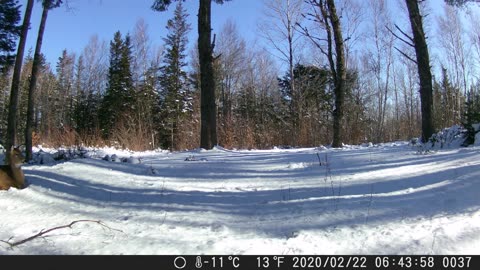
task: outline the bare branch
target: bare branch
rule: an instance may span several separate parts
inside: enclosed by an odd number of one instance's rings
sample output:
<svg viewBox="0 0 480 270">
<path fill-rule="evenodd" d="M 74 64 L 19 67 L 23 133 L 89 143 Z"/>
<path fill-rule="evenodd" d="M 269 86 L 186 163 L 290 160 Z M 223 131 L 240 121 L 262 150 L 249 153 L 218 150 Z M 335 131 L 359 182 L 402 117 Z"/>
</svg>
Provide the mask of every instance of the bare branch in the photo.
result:
<svg viewBox="0 0 480 270">
<path fill-rule="evenodd" d="M 394 36 L 406 44 L 414 48 L 415 47 L 413 43 L 413 39 L 407 35 L 401 30 L 399 29 L 397 25 L 395 25 L 398 30 L 408 38 L 411 42 L 408 41 L 404 39 L 399 36 L 387 26 L 386 27 L 389 32 Z"/>
<path fill-rule="evenodd" d="M 411 61 L 415 63 L 416 65 L 418 62 L 399 49 L 396 47 L 395 48 L 396 50 L 406 58 Z"/>
<path fill-rule="evenodd" d="M 2 240 L 0 240 L 0 241 L 5 243 L 9 245 L 11 249 L 12 248 L 16 246 L 20 245 L 33 240 L 34 239 L 42 236 L 52 231 L 67 228 L 72 228 L 73 225 L 77 223 L 83 222 L 87 222 L 96 223 L 102 226 L 111 230 L 120 231 L 118 232 L 123 232 L 123 231 L 109 227 L 99 220 L 76 220 L 67 225 L 64 225 L 52 228 L 45 230 L 43 229 L 38 233 L 22 240 L 15 242 L 10 242 L 10 240 L 14 237 L 12 237 L 6 241 Z"/>
<path fill-rule="evenodd" d="M 300 33 L 309 38 L 314 45 L 321 51 L 321 53 L 328 57 L 328 54 L 324 49 L 320 43 L 321 42 L 327 42 L 328 40 L 322 38 L 316 37 L 311 35 L 306 27 L 304 27 L 299 24 L 297 24 L 298 28 L 301 29 Z"/>
<path fill-rule="evenodd" d="M 411 37 L 406 33 L 396 24 L 394 24 L 396 29 L 398 30 L 406 37 L 412 42 L 410 43 L 414 43 L 414 39 Z"/>
<path fill-rule="evenodd" d="M 213 54 L 213 52 L 215 47 L 216 39 L 216 34 L 213 35 L 213 40 L 211 44 L 211 50 Z"/>
</svg>

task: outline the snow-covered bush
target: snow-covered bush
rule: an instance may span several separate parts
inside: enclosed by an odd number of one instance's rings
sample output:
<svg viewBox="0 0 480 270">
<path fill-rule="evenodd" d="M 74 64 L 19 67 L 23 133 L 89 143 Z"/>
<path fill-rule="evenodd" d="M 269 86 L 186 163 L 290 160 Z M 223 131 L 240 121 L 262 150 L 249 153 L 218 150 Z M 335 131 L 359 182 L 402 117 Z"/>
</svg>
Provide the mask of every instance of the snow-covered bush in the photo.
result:
<svg viewBox="0 0 480 270">
<path fill-rule="evenodd" d="M 80 158 L 87 158 L 88 149 L 82 147 L 72 148 L 63 148 L 63 147 L 56 149 L 44 148 L 40 146 L 34 148 L 33 151 L 32 161 L 29 163 L 38 164 L 53 164 L 57 162 L 70 160 Z"/>
<path fill-rule="evenodd" d="M 136 157 L 131 156 L 129 157 L 121 157 L 121 158 L 115 154 L 112 154 L 111 156 L 107 154 L 101 159 L 103 160 L 111 162 L 120 162 L 132 164 L 139 164 L 141 163 L 141 159 Z"/>
<path fill-rule="evenodd" d="M 56 163 L 56 161 L 51 153 L 41 150 L 37 152 L 32 153 L 34 154 L 33 155 L 31 163 L 38 164 L 52 164 Z"/>
<path fill-rule="evenodd" d="M 463 144 L 466 131 L 465 129 L 458 125 L 455 125 L 449 128 L 446 128 L 432 135 L 429 141 L 431 144 L 431 148 L 440 148 L 459 147 Z"/>
<path fill-rule="evenodd" d="M 414 138 L 410 140 L 410 144 L 415 147 L 416 147 L 418 152 L 425 153 L 434 150 L 449 148 L 456 148 L 464 146 L 465 137 L 466 133 L 466 129 L 458 125 L 455 125 L 449 128 L 446 128 L 438 132 L 433 134 L 427 143 L 422 143 L 419 138 Z"/>
</svg>

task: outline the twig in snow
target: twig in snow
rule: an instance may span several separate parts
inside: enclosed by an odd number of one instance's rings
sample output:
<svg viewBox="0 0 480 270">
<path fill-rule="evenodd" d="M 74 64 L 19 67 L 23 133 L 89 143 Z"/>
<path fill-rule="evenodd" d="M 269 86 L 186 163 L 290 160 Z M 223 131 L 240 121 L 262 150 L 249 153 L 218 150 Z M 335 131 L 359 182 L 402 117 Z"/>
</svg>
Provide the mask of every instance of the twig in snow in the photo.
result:
<svg viewBox="0 0 480 270">
<path fill-rule="evenodd" d="M 163 181 L 161 189 L 161 196 L 163 197 L 164 196 L 165 188 L 165 181 Z"/>
<path fill-rule="evenodd" d="M 166 210 L 163 218 L 163 219 L 161 223 L 161 225 L 165 224 L 166 219 L 167 215 L 167 211 Z"/>
<path fill-rule="evenodd" d="M 370 199 L 368 207 L 367 214 L 366 218 L 365 223 L 367 223 L 369 218 L 370 213 L 370 209 L 373 201 L 373 183 L 371 186 L 371 190 Z"/>
<path fill-rule="evenodd" d="M 335 211 L 339 210 L 338 209 L 339 202 L 341 194 L 342 188 L 342 180 L 340 180 L 338 191 L 338 194 L 335 200 Z"/>
<path fill-rule="evenodd" d="M 327 195 L 327 183 L 328 179 L 332 180 L 331 171 L 330 165 L 328 161 L 328 153 L 325 153 L 325 176 L 324 180 L 325 184 L 325 195 Z"/>
<path fill-rule="evenodd" d="M 431 254 L 433 255 L 435 240 L 436 240 L 437 230 L 435 230 L 434 233 L 432 243 L 431 250 Z"/>
<path fill-rule="evenodd" d="M 323 166 L 322 165 L 321 159 L 319 153 L 316 153 L 317 159 L 318 157 L 319 165 L 319 166 Z"/>
<path fill-rule="evenodd" d="M 122 232 L 121 230 L 111 228 L 99 220 L 76 220 L 67 225 L 64 225 L 52 228 L 45 230 L 43 229 L 38 233 L 22 240 L 15 242 L 10 242 L 10 241 L 13 237 L 9 238 L 7 241 L 1 240 L 0 241 L 5 243 L 9 245 L 11 249 L 12 248 L 16 246 L 20 245 L 33 240 L 36 238 L 41 237 L 46 234 L 55 230 L 57 230 L 67 228 L 72 228 L 73 225 L 77 223 L 84 222 L 89 222 L 96 223 L 108 229 L 117 231 Z"/>
</svg>

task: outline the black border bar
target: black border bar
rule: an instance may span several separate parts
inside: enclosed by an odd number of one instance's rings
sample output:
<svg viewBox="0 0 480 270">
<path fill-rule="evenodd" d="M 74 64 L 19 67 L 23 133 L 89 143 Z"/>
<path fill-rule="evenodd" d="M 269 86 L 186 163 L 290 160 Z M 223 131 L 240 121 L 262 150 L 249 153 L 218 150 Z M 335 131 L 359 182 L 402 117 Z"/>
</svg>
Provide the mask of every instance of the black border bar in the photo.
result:
<svg viewBox="0 0 480 270">
<path fill-rule="evenodd" d="M 396 269 L 428 270 L 480 269 L 480 255 L 0 255 L 0 269 L 47 269 L 51 270 L 80 269 L 90 270 L 96 269 L 161 270 L 280 270 L 341 269 L 347 270 L 354 269 L 383 270 Z"/>
</svg>

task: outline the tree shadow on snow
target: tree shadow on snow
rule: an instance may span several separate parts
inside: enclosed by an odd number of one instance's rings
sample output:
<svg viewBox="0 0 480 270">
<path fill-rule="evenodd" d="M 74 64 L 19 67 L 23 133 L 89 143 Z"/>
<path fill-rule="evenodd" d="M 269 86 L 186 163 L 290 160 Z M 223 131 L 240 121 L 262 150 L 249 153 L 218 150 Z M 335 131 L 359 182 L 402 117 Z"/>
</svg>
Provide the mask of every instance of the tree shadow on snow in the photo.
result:
<svg viewBox="0 0 480 270">
<path fill-rule="evenodd" d="M 311 187 L 284 186 L 271 190 L 240 189 L 233 191 L 186 191 L 169 189 L 168 183 L 162 187 L 158 182 L 151 186 L 156 177 L 146 177 L 146 184 L 145 188 L 123 187 L 113 184 L 104 184 L 41 170 L 27 170 L 26 175 L 32 189 L 39 187 L 38 191 L 60 200 L 65 200 L 78 206 L 78 213 L 82 212 L 82 206 L 98 206 L 99 212 L 89 214 L 101 216 L 104 207 L 107 211 L 118 210 L 118 216 L 123 215 L 123 211 L 149 211 L 163 213 L 183 213 L 191 218 L 185 220 L 165 219 L 164 223 L 176 226 L 186 226 L 192 229 L 219 224 L 240 232 L 262 234 L 283 238 L 296 231 L 307 230 L 326 230 L 340 226 L 352 226 L 428 218 L 438 215 L 452 215 L 480 209 L 478 194 L 480 187 L 480 165 L 463 164 L 462 168 L 446 168 L 440 171 L 408 176 L 397 180 L 360 183 L 351 183 L 337 179 L 334 183 L 321 180 L 322 171 L 309 171 L 308 173 L 320 175 L 318 185 Z M 174 177 L 178 179 L 194 179 L 220 181 L 225 178 L 242 180 L 253 176 L 245 176 L 245 173 L 259 174 L 258 170 L 245 171 L 244 164 L 228 164 L 225 174 L 212 175 L 216 167 L 197 170 L 183 170 L 174 166 L 164 167 L 159 176 Z M 143 170 L 148 169 L 146 164 L 133 169 L 128 164 L 114 163 L 86 159 L 79 163 L 136 175 L 143 175 Z M 305 171 L 268 171 L 264 177 L 290 179 L 305 176 Z M 161 218 L 144 215 L 138 218 L 143 222 L 159 223 Z M 435 162 L 448 160 L 447 156 L 443 159 L 426 159 Z M 254 156 L 253 162 L 257 162 L 260 157 Z M 272 157 L 272 164 L 279 162 Z M 280 159 L 291 160 L 284 155 Z M 182 163 L 181 166 L 192 166 Z M 365 172 L 365 168 L 357 170 Z"/>
</svg>

